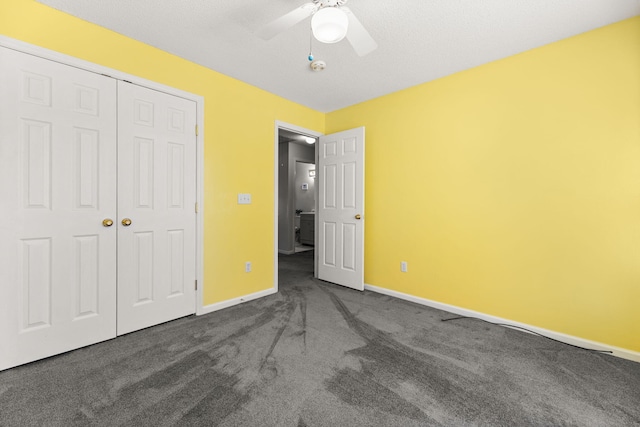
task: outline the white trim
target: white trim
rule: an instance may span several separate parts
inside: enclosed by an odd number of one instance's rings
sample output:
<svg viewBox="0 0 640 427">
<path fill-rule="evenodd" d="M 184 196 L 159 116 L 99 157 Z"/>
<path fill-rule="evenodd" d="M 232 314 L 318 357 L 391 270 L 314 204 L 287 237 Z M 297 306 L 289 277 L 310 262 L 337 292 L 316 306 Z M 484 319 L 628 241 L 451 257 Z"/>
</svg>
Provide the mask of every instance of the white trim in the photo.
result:
<svg viewBox="0 0 640 427">
<path fill-rule="evenodd" d="M 203 292 L 204 284 L 203 265 L 204 243 L 204 124 L 204 97 L 129 74 L 38 46 L 0 35 L 0 46 L 4 47 L 91 72 L 107 76 L 119 80 L 127 81 L 137 85 L 196 102 L 198 131 L 197 142 L 197 172 L 196 183 L 197 189 L 196 200 L 198 204 L 198 210 L 196 228 L 196 279 L 198 283 L 198 288 L 196 292 L 195 310 L 196 314 L 202 314 L 203 308 Z"/>
<path fill-rule="evenodd" d="M 279 129 L 287 130 L 301 134 L 316 137 L 322 136 L 322 133 L 294 125 L 281 121 L 276 120 L 274 126 L 274 210 L 274 283 L 273 288 L 277 293 L 278 289 L 278 255 L 280 252 L 278 247 L 279 243 L 278 238 L 278 216 L 279 212 L 278 208 L 279 204 L 279 181 L 278 177 L 279 169 Z"/>
<path fill-rule="evenodd" d="M 267 296 L 277 293 L 277 289 L 271 288 L 241 297 L 238 297 L 227 300 L 202 307 L 202 314 L 206 314 L 210 313 L 230 307 L 246 302 Z"/>
<path fill-rule="evenodd" d="M 286 255 L 290 255 L 295 254 L 295 249 L 290 251 L 282 250 L 279 249 L 278 252 L 280 254 Z"/>
<path fill-rule="evenodd" d="M 314 189 L 315 207 L 315 212 L 319 212 L 319 191 L 321 184 L 321 180 L 322 174 L 318 167 L 319 161 L 319 137 L 315 145 L 315 150 L 314 157 L 316 173 Z M 319 241 L 319 216 L 314 214 L 314 248 L 315 250 L 315 246 Z M 318 277 L 318 269 L 319 251 L 314 250 L 314 269 L 313 273 L 313 277 L 317 279 Z"/>
<path fill-rule="evenodd" d="M 198 208 L 196 230 L 197 235 L 196 258 L 196 273 L 198 285 L 196 292 L 196 315 L 203 315 L 204 305 L 204 298 L 203 294 L 204 288 L 204 213 L 205 198 L 204 185 L 204 170 L 205 166 L 204 157 L 204 138 L 205 130 L 204 97 L 198 97 L 202 101 L 197 103 L 197 122 L 198 126 L 197 145 L 197 195 L 196 193 Z"/>
<path fill-rule="evenodd" d="M 609 345 L 562 333 L 491 315 L 419 297 L 371 285 L 365 283 L 365 290 L 374 292 L 390 296 L 463 316 L 475 317 L 493 323 L 499 323 L 508 324 L 518 328 L 525 328 L 535 333 L 569 344 L 591 349 L 609 351 L 615 356 L 640 363 L 640 352 L 636 352 L 631 350 Z"/>
</svg>

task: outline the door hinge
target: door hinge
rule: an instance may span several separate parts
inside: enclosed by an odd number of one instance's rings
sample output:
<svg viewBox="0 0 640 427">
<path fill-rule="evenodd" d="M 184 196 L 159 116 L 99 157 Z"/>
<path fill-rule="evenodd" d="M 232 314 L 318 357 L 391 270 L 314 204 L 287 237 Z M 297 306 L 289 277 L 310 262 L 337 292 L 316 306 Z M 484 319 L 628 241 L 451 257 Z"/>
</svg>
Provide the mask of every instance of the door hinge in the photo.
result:
<svg viewBox="0 0 640 427">
<path fill-rule="evenodd" d="M 197 137 L 199 135 L 199 131 L 197 123 L 195 126 L 195 133 Z"/>
<path fill-rule="evenodd" d="M 198 213 L 199 208 L 198 206 L 198 202 L 196 202 L 195 205 L 195 213 Z"/>
<path fill-rule="evenodd" d="M 195 290 L 199 289 L 198 288 L 197 284 L 198 286 L 197 278 L 195 281 Z"/>
</svg>

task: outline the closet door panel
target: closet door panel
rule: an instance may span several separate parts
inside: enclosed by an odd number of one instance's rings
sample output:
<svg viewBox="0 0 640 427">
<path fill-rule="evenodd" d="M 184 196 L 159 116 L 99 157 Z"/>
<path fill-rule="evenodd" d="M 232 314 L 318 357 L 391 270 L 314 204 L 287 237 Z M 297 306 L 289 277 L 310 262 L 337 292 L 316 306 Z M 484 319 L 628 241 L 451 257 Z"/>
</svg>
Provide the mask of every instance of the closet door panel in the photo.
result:
<svg viewBox="0 0 640 427">
<path fill-rule="evenodd" d="M 116 218 L 116 81 L 110 78 L 5 48 L 0 48 L 0 202 L 0 370 L 115 337 L 116 330 L 116 228 L 103 226 L 103 220 Z"/>
<path fill-rule="evenodd" d="M 118 209 L 118 335 L 195 313 L 196 219 L 195 207 L 196 197 L 196 104 L 192 101 L 124 82 L 118 82 Z"/>
</svg>

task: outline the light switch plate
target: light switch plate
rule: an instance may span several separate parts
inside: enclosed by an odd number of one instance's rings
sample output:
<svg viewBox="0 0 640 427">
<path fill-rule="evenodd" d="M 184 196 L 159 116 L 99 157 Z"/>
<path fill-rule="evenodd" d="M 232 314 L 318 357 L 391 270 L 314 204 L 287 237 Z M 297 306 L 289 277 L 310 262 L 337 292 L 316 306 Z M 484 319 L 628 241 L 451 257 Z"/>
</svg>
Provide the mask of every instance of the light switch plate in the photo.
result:
<svg viewBox="0 0 640 427">
<path fill-rule="evenodd" d="M 251 204 L 251 194 L 245 193 L 239 193 L 238 196 L 238 204 Z"/>
</svg>

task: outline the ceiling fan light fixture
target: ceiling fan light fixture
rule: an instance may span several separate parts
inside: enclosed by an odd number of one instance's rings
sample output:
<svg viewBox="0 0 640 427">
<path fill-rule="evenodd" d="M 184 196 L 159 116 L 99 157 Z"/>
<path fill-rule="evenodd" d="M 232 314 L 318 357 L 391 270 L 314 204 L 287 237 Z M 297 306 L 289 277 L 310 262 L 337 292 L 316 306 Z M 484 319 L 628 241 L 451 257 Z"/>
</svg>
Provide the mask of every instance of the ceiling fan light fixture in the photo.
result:
<svg viewBox="0 0 640 427">
<path fill-rule="evenodd" d="M 335 7 L 324 7 L 316 12 L 312 17 L 311 26 L 314 37 L 319 41 L 325 43 L 336 43 L 343 39 L 346 35 L 348 27 L 348 18 L 345 12 Z"/>
</svg>

